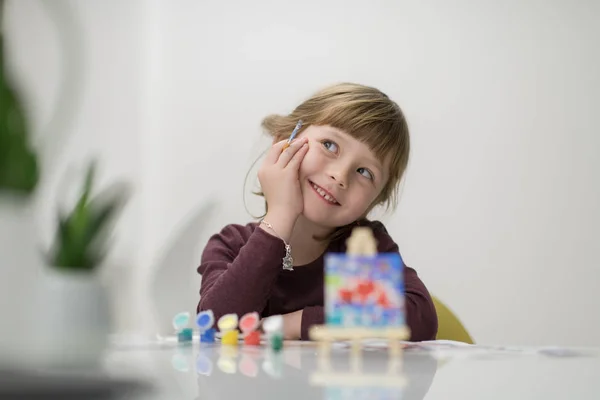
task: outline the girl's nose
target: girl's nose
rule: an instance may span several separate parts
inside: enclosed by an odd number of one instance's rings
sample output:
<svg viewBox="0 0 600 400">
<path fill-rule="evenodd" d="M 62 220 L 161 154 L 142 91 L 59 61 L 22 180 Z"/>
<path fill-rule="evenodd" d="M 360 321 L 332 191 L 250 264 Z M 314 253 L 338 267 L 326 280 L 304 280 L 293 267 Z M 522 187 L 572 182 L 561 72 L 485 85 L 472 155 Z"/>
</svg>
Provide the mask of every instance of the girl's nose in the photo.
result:
<svg viewBox="0 0 600 400">
<path fill-rule="evenodd" d="M 348 174 L 343 172 L 342 170 L 338 171 L 332 172 L 329 175 L 330 179 L 334 181 L 338 186 L 342 188 L 346 188 L 347 186 L 347 180 Z"/>
</svg>

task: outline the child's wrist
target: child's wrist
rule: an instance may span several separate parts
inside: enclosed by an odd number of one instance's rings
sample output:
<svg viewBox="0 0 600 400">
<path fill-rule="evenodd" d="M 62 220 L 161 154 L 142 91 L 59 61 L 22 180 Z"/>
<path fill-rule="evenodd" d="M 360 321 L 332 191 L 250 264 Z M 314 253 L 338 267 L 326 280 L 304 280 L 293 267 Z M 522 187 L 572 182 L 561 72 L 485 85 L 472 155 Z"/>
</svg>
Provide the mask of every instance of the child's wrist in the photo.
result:
<svg viewBox="0 0 600 400">
<path fill-rule="evenodd" d="M 284 321 L 284 338 L 287 340 L 297 340 L 301 338 L 301 326 L 302 320 L 303 310 L 299 310 L 294 312 L 283 315 Z"/>
<path fill-rule="evenodd" d="M 289 243 L 294 226 L 297 219 L 287 213 L 279 213 L 269 211 L 262 220 L 268 224 L 260 224 L 262 228 L 266 230 L 270 233 L 282 239 L 285 243 Z"/>
</svg>

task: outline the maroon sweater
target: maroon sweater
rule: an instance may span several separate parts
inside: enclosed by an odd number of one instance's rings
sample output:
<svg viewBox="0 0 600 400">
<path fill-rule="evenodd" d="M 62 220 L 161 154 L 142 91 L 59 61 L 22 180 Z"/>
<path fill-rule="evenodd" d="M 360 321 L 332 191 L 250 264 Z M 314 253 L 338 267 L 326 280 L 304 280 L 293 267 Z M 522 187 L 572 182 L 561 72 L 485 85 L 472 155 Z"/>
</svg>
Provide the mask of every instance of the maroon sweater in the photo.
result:
<svg viewBox="0 0 600 400">
<path fill-rule="evenodd" d="M 301 339 L 307 340 L 310 325 L 324 323 L 324 259 L 323 255 L 305 266 L 295 267 L 293 271 L 282 270 L 282 259 L 285 254 L 283 241 L 259 228 L 255 222 L 244 226 L 235 224 L 228 225 L 210 238 L 204 250 L 198 271 L 202 276 L 200 299 L 197 310 L 212 310 L 216 319 L 227 313 L 235 313 L 239 316 L 249 312 L 258 311 L 263 318 L 268 316 L 289 313 L 302 309 Z M 408 326 L 411 332 L 411 341 L 434 340 L 437 332 L 437 315 L 430 295 L 414 269 L 404 266 L 405 300 Z M 367 222 L 363 225 L 371 226 L 378 244 L 378 252 L 399 252 L 398 247 L 379 221 Z M 331 242 L 325 252 L 346 252 L 345 243 L 347 236 Z"/>
</svg>

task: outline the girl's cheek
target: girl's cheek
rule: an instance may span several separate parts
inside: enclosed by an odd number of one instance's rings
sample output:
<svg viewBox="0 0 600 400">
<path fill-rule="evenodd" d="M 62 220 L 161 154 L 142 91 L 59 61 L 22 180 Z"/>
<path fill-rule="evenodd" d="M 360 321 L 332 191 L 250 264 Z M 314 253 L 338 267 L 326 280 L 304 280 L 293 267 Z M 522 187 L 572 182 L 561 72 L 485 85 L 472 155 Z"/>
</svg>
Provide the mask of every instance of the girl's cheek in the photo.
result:
<svg viewBox="0 0 600 400">
<path fill-rule="evenodd" d="M 309 147 L 304 156 L 302 160 L 302 164 L 307 163 L 309 163 L 314 159 L 315 153 L 314 149 L 311 148 L 309 142 Z"/>
</svg>

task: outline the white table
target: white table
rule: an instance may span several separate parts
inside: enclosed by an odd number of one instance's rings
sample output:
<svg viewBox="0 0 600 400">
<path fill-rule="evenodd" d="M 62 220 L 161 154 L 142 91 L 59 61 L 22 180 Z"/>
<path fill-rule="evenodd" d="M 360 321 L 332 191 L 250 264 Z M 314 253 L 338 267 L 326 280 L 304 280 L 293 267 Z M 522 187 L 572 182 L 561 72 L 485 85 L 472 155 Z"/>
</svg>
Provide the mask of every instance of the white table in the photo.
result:
<svg viewBox="0 0 600 400">
<path fill-rule="evenodd" d="M 292 400 L 319 399 L 429 399 L 600 399 L 600 351 L 593 349 L 573 349 L 573 354 L 517 348 L 505 349 L 474 346 L 457 346 L 440 343 L 405 349 L 401 362 L 389 358 L 387 351 L 376 344 L 364 349 L 360 358 L 351 358 L 349 350 L 340 346 L 333 349 L 330 358 L 321 358 L 314 344 L 288 341 L 281 353 L 274 354 L 264 347 L 254 348 L 241 346 L 234 348 L 219 345 L 201 346 L 197 343 L 188 346 L 165 342 L 158 344 L 116 346 L 108 352 L 104 366 L 111 379 L 126 380 L 125 386 L 109 380 L 109 384 L 119 396 L 100 396 L 94 398 L 159 399 L 262 399 Z M 143 391 L 127 383 L 131 380 L 148 384 Z M 78 397 L 43 397 L 46 398 L 93 398 L 89 396 Z"/>
<path fill-rule="evenodd" d="M 151 394 L 139 398 L 158 399 L 226 399 L 233 398 L 290 400 L 359 398 L 392 399 L 600 399 L 600 351 L 593 349 L 573 349 L 573 354 L 532 349 L 447 346 L 443 343 L 432 343 L 428 349 L 419 348 L 405 349 L 401 363 L 391 362 L 386 350 L 375 346 L 366 348 L 359 359 L 351 357 L 348 348 L 333 348 L 330 359 L 320 357 L 315 346 L 307 343 L 289 342 L 282 353 L 274 354 L 264 347 L 259 348 L 193 345 L 189 346 L 168 345 L 160 349 L 153 345 L 145 349 L 115 350 L 108 355 L 106 366 L 115 375 L 147 377 L 154 386 Z"/>
</svg>

